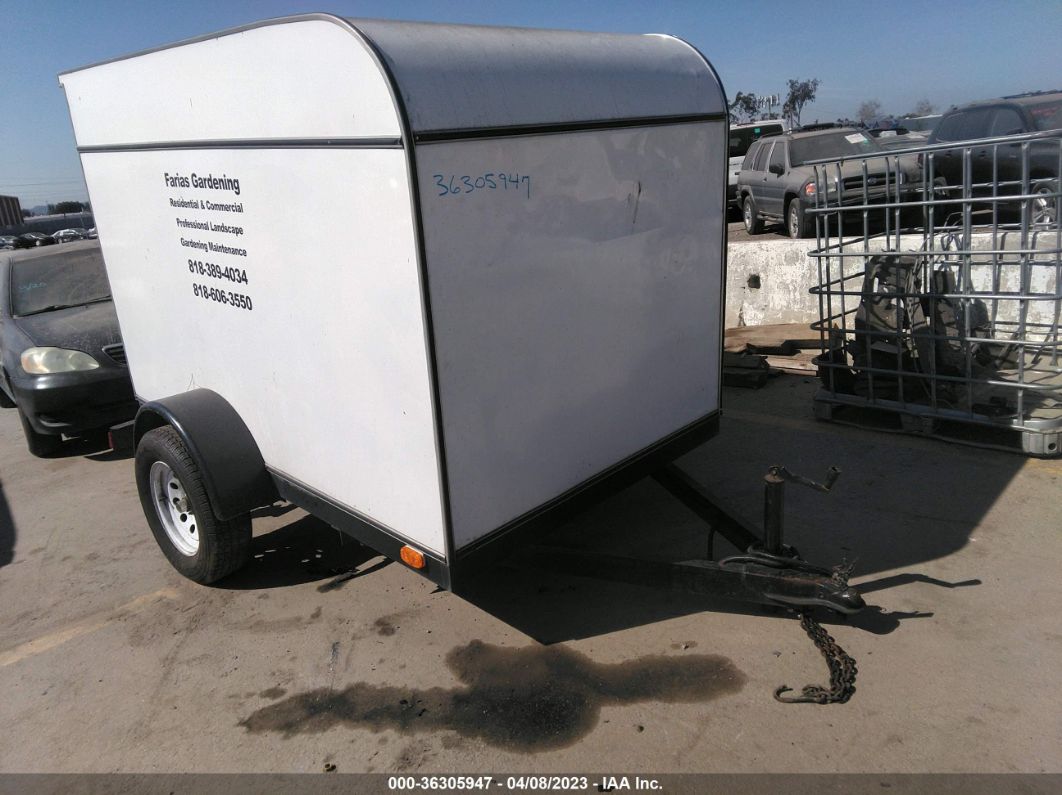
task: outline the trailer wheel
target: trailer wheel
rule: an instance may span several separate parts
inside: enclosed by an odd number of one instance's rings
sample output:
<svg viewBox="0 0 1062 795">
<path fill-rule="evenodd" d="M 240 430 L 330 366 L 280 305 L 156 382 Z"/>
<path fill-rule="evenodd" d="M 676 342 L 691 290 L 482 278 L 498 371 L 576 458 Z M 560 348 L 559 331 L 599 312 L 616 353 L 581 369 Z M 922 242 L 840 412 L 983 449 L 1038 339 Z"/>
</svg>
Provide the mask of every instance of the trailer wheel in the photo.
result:
<svg viewBox="0 0 1062 795">
<path fill-rule="evenodd" d="M 199 466 L 189 453 L 176 431 L 169 425 L 150 430 L 143 436 L 136 450 L 135 473 L 142 506 L 155 539 L 171 564 L 184 576 L 200 584 L 211 584 L 243 567 L 249 557 L 251 530 L 249 513 L 228 521 L 217 520 L 208 497 Z"/>
<path fill-rule="evenodd" d="M 23 430 L 29 452 L 36 457 L 45 457 L 55 454 L 62 447 L 63 441 L 61 435 L 50 435 L 38 433 L 32 426 L 20 407 L 18 413 Z"/>
</svg>

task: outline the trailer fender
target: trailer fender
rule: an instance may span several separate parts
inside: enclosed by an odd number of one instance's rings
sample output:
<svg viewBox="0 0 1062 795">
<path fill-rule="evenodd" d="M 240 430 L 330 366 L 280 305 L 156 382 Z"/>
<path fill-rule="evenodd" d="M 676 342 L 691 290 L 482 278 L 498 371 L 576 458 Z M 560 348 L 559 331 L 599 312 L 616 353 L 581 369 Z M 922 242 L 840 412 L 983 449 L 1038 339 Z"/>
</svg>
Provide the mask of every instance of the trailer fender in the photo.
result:
<svg viewBox="0 0 1062 795">
<path fill-rule="evenodd" d="M 167 425 L 172 426 L 200 468 L 209 500 L 217 518 L 224 521 L 233 519 L 257 507 L 269 504 L 279 499 L 275 485 L 266 469 L 259 447 L 240 416 L 227 400 L 212 390 L 201 388 L 146 403 L 141 407 L 135 419 L 134 440 L 137 447 L 144 435 L 153 429 Z"/>
</svg>

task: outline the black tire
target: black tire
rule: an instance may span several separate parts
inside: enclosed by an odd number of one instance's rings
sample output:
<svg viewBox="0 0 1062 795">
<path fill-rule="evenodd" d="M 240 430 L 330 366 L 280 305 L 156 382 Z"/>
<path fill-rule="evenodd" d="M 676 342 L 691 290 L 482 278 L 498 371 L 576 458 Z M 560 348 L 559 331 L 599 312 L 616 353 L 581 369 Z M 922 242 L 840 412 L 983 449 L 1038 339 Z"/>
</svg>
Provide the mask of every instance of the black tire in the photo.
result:
<svg viewBox="0 0 1062 795">
<path fill-rule="evenodd" d="M 754 201 L 750 195 L 746 195 L 742 205 L 743 219 L 746 230 L 748 234 L 753 235 L 762 233 L 764 225 L 763 221 L 758 215 Z"/>
<path fill-rule="evenodd" d="M 2 387 L 0 387 L 0 408 L 15 408 L 16 406 L 15 402 L 9 397 Z"/>
<path fill-rule="evenodd" d="M 29 452 L 36 457 L 48 457 L 59 451 L 63 443 L 61 435 L 54 435 L 40 434 L 33 428 L 22 410 L 18 408 L 18 413 L 26 440 Z"/>
<path fill-rule="evenodd" d="M 803 205 L 799 198 L 795 197 L 791 199 L 786 212 L 786 229 L 791 239 L 800 239 L 810 237 L 811 234 L 808 222 L 805 216 Z"/>
<path fill-rule="evenodd" d="M 249 560 L 251 537 L 251 521 L 248 513 L 227 521 L 218 520 L 208 498 L 199 466 L 189 453 L 175 430 L 168 425 L 145 433 L 137 447 L 135 457 L 135 474 L 143 510 L 157 543 L 175 569 L 190 580 L 204 585 L 213 583 L 240 569 Z M 194 530 L 198 538 L 198 547 L 192 555 L 179 550 L 168 534 L 152 493 L 150 472 L 155 462 L 161 462 L 170 468 L 187 495 L 189 510 L 196 520 Z"/>
</svg>

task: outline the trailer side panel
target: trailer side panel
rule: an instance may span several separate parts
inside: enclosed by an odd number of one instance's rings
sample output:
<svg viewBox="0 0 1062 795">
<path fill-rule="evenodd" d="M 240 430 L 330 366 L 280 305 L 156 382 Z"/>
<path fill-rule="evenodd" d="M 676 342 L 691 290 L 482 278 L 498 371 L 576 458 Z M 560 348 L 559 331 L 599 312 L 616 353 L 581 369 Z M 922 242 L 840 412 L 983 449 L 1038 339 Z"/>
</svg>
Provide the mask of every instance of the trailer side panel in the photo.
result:
<svg viewBox="0 0 1062 795">
<path fill-rule="evenodd" d="M 417 158 L 455 542 L 456 550 L 565 493 L 647 447 L 718 410 L 723 211 L 725 168 L 725 122 L 715 122 L 452 141 L 417 146 Z"/>
<path fill-rule="evenodd" d="M 402 149 L 290 148 L 93 152 L 82 156 L 137 395 L 148 401 L 205 386 L 226 398 L 248 425 L 269 468 L 296 482 L 306 484 L 380 526 L 440 555 L 445 548 L 428 363 L 405 154 Z M 192 180 L 192 175 L 239 181 L 239 189 L 174 185 L 175 177 Z"/>
</svg>

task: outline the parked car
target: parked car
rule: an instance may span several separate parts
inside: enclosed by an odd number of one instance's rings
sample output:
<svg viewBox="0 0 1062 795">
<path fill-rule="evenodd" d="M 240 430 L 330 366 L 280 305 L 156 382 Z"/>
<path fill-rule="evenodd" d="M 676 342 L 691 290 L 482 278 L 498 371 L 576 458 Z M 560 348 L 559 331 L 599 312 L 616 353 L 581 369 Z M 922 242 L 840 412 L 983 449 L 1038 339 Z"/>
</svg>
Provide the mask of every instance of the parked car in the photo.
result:
<svg viewBox="0 0 1062 795">
<path fill-rule="evenodd" d="M 86 249 L 12 254 L 0 261 L 0 406 L 17 408 L 30 452 L 38 457 L 58 451 L 64 436 L 76 436 L 132 419 L 137 409 L 116 316 L 100 250 L 97 245 Z"/>
<path fill-rule="evenodd" d="M 52 237 L 56 242 L 61 243 L 84 239 L 87 230 L 80 228 L 69 228 L 60 230 L 52 234 Z"/>
<path fill-rule="evenodd" d="M 51 236 L 37 232 L 30 232 L 17 236 L 14 248 L 19 249 L 33 248 L 47 245 L 51 245 L 57 242 Z"/>
<path fill-rule="evenodd" d="M 7 250 L 14 249 L 17 238 L 16 236 L 4 235 L 0 237 L 0 250 Z"/>
<path fill-rule="evenodd" d="M 771 135 L 779 135 L 787 131 L 788 123 L 783 120 L 770 120 L 752 123 L 733 125 L 729 130 L 728 153 L 728 206 L 740 207 L 737 192 L 738 177 L 746 154 L 753 143 L 763 137 Z"/>
<path fill-rule="evenodd" d="M 743 163 L 738 182 L 738 190 L 746 230 L 753 235 L 762 231 L 765 220 L 784 221 L 789 235 L 794 238 L 808 237 L 814 230 L 804 212 L 815 204 L 816 187 L 814 167 L 805 165 L 806 161 L 881 153 L 881 158 L 867 158 L 867 198 L 871 201 L 884 201 L 897 180 L 901 186 L 914 185 L 915 175 L 902 165 L 898 174 L 889 172 L 896 164 L 868 134 L 855 128 L 828 128 L 809 132 L 798 132 L 761 139 L 751 147 Z M 856 159 L 841 165 L 843 204 L 862 203 L 864 196 L 863 189 L 862 160 Z"/>
<path fill-rule="evenodd" d="M 85 235 L 86 239 L 97 239 L 98 237 L 97 230 L 95 226 L 94 226 L 86 230 Z"/>
<path fill-rule="evenodd" d="M 1062 90 L 1011 96 L 968 104 L 948 110 L 929 137 L 928 144 L 957 143 L 955 148 L 935 151 L 933 155 L 934 180 L 945 185 L 962 185 L 964 153 L 970 141 L 1062 129 Z M 1020 193 L 1022 176 L 1022 143 L 973 146 L 970 153 L 972 196 L 980 196 Z M 1056 196 L 1059 190 L 1059 139 L 1031 142 L 1028 150 L 1030 191 L 1039 197 L 1034 205 L 1033 222 L 1052 222 L 1056 216 Z"/>
</svg>

